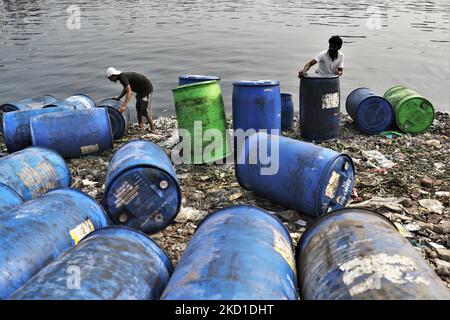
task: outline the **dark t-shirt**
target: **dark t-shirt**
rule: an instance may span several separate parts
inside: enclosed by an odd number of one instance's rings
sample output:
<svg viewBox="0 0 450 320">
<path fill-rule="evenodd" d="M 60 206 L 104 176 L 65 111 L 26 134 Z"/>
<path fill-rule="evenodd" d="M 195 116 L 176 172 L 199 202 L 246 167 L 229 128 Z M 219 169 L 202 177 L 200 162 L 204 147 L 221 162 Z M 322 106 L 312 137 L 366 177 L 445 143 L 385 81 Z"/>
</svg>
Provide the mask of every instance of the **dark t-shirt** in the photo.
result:
<svg viewBox="0 0 450 320">
<path fill-rule="evenodd" d="M 134 72 L 122 72 L 119 79 L 120 83 L 125 87 L 130 85 L 132 91 L 137 93 L 138 96 L 146 96 L 153 92 L 153 88 L 152 84 L 148 78 L 138 73 Z"/>
</svg>

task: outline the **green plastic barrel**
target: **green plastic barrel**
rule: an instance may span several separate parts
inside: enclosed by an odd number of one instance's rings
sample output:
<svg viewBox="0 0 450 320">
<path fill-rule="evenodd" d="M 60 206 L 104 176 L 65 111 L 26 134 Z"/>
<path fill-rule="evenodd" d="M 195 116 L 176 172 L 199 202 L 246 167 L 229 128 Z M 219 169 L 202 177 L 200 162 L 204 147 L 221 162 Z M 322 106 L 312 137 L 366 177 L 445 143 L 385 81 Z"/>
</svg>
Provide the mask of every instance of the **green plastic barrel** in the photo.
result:
<svg viewBox="0 0 450 320">
<path fill-rule="evenodd" d="M 179 86 L 172 90 L 174 96 L 175 106 L 180 134 L 180 139 L 183 140 L 183 158 L 186 163 L 196 164 L 211 163 L 226 158 L 231 152 L 227 135 L 227 126 L 223 100 L 220 87 L 216 80 L 196 83 Z M 189 141 L 184 141 L 185 137 L 181 131 L 183 129 L 188 132 L 190 137 Z M 185 153 L 186 149 L 184 147 L 190 140 L 190 155 Z"/>
<path fill-rule="evenodd" d="M 416 92 L 408 88 L 401 86 L 395 86 L 390 89 L 384 94 L 384 98 L 390 102 L 394 109 L 396 117 L 396 122 L 398 126 L 402 131 L 413 134 L 418 134 L 424 132 L 432 125 L 434 118 L 434 107 L 429 101 Z"/>
</svg>

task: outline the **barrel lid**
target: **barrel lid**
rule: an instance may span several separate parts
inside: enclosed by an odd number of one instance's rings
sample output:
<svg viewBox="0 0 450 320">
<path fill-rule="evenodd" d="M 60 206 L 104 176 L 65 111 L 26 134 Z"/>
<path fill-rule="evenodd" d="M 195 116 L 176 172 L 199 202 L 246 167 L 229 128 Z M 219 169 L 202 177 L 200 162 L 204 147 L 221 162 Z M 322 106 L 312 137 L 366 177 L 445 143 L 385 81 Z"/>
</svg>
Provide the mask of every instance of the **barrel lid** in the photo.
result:
<svg viewBox="0 0 450 320">
<path fill-rule="evenodd" d="M 186 89 L 188 88 L 195 87 L 206 86 L 212 84 L 217 84 L 217 81 L 215 80 L 209 80 L 211 81 L 206 81 L 194 83 L 187 84 L 179 86 L 175 87 L 177 88 L 172 89 L 172 93 L 173 92 Z"/>
<path fill-rule="evenodd" d="M 328 74 L 312 73 L 308 73 L 307 75 L 302 77 L 302 78 L 309 79 L 332 79 L 339 78 L 339 75 L 335 74 Z"/>
<path fill-rule="evenodd" d="M 178 183 L 170 174 L 165 171 L 155 167 L 147 165 L 130 167 L 112 180 L 105 191 L 105 196 L 103 203 L 110 217 L 116 225 L 125 226 L 137 229 L 146 233 L 154 233 L 160 231 L 173 221 L 181 208 L 181 190 Z"/>
<path fill-rule="evenodd" d="M 432 125 L 434 118 L 434 109 L 432 104 L 427 100 L 421 97 L 412 97 L 406 100 L 401 102 L 397 108 L 396 113 L 396 120 L 397 124 L 401 130 L 408 133 L 415 134 L 421 133 L 425 131 Z"/>
<path fill-rule="evenodd" d="M 187 79 L 204 80 L 220 80 L 220 78 L 216 76 L 200 75 L 182 75 L 178 78 L 183 79 Z"/>
<path fill-rule="evenodd" d="M 351 195 L 354 185 L 354 167 L 353 162 L 350 156 L 343 154 L 338 154 L 331 160 L 323 174 L 321 179 L 319 192 L 317 194 L 317 208 L 316 215 L 321 216 L 335 210 L 345 207 Z"/>
<path fill-rule="evenodd" d="M 359 129 L 363 132 L 367 134 L 377 134 L 386 130 L 391 126 L 394 120 L 394 112 L 392 107 L 390 103 L 384 98 L 377 96 L 369 96 L 360 103 L 356 111 L 356 123 Z"/>
<path fill-rule="evenodd" d="M 233 85 L 240 86 L 276 86 L 280 84 L 280 82 L 276 80 L 241 80 L 233 82 Z"/>
</svg>

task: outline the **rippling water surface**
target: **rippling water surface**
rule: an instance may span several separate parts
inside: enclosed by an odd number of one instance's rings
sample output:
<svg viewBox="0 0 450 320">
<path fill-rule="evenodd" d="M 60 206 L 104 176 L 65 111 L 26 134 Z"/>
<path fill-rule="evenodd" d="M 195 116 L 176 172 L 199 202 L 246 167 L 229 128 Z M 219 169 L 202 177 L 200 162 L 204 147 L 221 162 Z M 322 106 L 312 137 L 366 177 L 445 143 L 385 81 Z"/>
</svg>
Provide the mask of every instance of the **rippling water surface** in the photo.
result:
<svg viewBox="0 0 450 320">
<path fill-rule="evenodd" d="M 144 73 L 152 80 L 155 88 L 153 106 L 155 115 L 166 115 L 174 113 L 171 89 L 177 85 L 179 74 L 207 74 L 220 76 L 227 111 L 231 110 L 232 81 L 242 79 L 280 79 L 282 92 L 292 92 L 298 109 L 298 70 L 319 51 L 325 49 L 330 35 L 339 34 L 344 38 L 343 51 L 346 57 L 345 73 L 341 81 L 342 103 L 349 92 L 357 87 L 366 86 L 381 94 L 393 85 L 403 85 L 411 87 L 431 100 L 437 109 L 450 111 L 450 67 L 449 0 L 397 1 L 341 0 L 334 3 L 323 0 L 221 0 L 182 0 L 146 1 L 142 0 L 66 1 L 41 0 L 37 1 L 0 0 L 0 103 L 48 93 L 62 98 L 77 92 L 84 92 L 96 100 L 117 95 L 121 89 L 120 85 L 109 82 L 103 75 L 106 67 L 113 66 L 119 69 Z M 67 7 L 77 4 L 81 10 L 81 29 L 67 29 Z"/>
</svg>

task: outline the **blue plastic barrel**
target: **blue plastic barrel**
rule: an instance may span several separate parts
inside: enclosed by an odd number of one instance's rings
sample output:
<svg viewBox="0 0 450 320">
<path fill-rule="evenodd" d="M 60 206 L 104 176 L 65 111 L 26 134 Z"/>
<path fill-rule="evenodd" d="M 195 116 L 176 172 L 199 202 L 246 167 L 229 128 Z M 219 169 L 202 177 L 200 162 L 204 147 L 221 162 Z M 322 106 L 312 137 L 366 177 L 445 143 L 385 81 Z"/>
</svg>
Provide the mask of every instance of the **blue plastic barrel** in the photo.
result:
<svg viewBox="0 0 450 320">
<path fill-rule="evenodd" d="M 36 146 L 46 147 L 57 151 L 65 158 L 69 158 L 76 157 L 113 148 L 113 138 L 108 113 L 105 108 L 93 108 L 84 110 L 72 110 L 64 112 L 53 113 L 32 117 L 30 121 L 30 128 L 33 145 Z"/>
<path fill-rule="evenodd" d="M 27 202 L 9 212 L 0 215 L 0 269 L 0 299 L 7 298 L 33 276 L 43 268 L 79 242 L 85 236 L 96 229 L 102 228 L 110 224 L 103 209 L 94 199 L 75 189 L 66 188 L 50 191 L 41 197 Z"/>
<path fill-rule="evenodd" d="M 238 81 L 233 83 L 233 95 L 232 102 L 233 124 L 234 130 L 242 129 L 244 132 L 251 128 L 257 131 L 264 129 L 269 133 L 276 134 L 280 132 L 281 128 L 281 97 L 279 85 L 279 81 L 267 80 L 261 80 L 257 81 Z"/>
<path fill-rule="evenodd" d="M 19 195 L 12 189 L 6 185 L 0 183 L 0 216 L 3 212 L 7 212 L 23 203 L 23 201 Z"/>
<path fill-rule="evenodd" d="M 165 252 L 146 235 L 128 228 L 118 227 L 110 227 L 95 231 L 82 240 L 79 244 L 43 269 L 15 293 L 10 299 L 25 300 L 157 300 L 166 286 L 173 271 L 173 267 Z M 80 279 L 70 279 L 70 275 L 74 276 L 79 275 Z"/>
<path fill-rule="evenodd" d="M 183 75 L 179 77 L 179 86 L 195 83 L 209 81 L 215 80 L 219 82 L 221 80 L 220 78 L 216 76 L 198 75 Z"/>
<path fill-rule="evenodd" d="M 77 110 L 82 110 L 94 108 L 96 107 L 96 105 L 92 98 L 84 94 L 77 94 L 67 98 L 45 105 L 44 108 L 63 107 L 71 107 Z"/>
<path fill-rule="evenodd" d="M 98 103 L 97 106 L 107 108 L 110 120 L 113 137 L 114 141 L 115 140 L 121 139 L 124 135 L 128 125 L 130 121 L 130 112 L 128 108 L 122 113 L 117 110 L 122 106 L 123 102 L 113 99 L 105 99 Z"/>
<path fill-rule="evenodd" d="M 339 130 L 340 121 L 339 117 L 340 109 L 340 85 L 339 76 L 334 74 L 324 74 L 312 73 L 301 78 L 300 83 L 300 135 L 303 140 L 320 142 L 337 138 Z"/>
<path fill-rule="evenodd" d="M 73 107 L 66 106 L 64 107 L 48 108 L 25 110 L 5 113 L 3 117 L 4 139 L 8 152 L 12 153 L 23 149 L 32 145 L 32 139 L 30 129 L 30 121 L 31 117 L 49 113 L 60 112 L 73 109 Z"/>
<path fill-rule="evenodd" d="M 285 226 L 276 218 L 268 212 L 256 207 L 240 205 L 225 208 L 217 211 L 206 218 L 198 227 L 186 250 L 180 260 L 161 298 L 167 300 L 297 300 L 296 278 L 294 257 L 290 235 Z"/>
<path fill-rule="evenodd" d="M 291 130 L 293 125 L 294 111 L 294 107 L 292 97 L 292 95 L 288 93 L 281 93 L 281 126 L 282 130 Z"/>
<path fill-rule="evenodd" d="M 124 225 L 148 233 L 155 233 L 166 227 L 176 216 L 180 209 L 182 196 L 178 180 L 172 162 L 161 147 L 149 141 L 135 140 L 124 145 L 116 151 L 110 162 L 105 187 L 104 198 L 102 202 L 112 221 L 117 225 Z"/>
<path fill-rule="evenodd" d="M 268 135 L 263 133 L 259 133 L 246 137 L 245 146 L 238 155 L 236 167 L 236 177 L 241 186 L 285 207 L 313 217 L 318 217 L 330 211 L 344 207 L 350 198 L 354 184 L 354 170 L 352 159 L 348 156 L 313 144 L 279 136 Z M 267 149 L 263 146 L 267 145 Z"/>
<path fill-rule="evenodd" d="M 30 147 L 4 157 L 0 158 L 0 182 L 6 185 L 12 189 L 25 201 L 38 197 L 50 190 L 70 186 L 71 182 L 71 176 L 70 171 L 65 161 L 58 153 L 48 149 L 36 147 Z"/>
<path fill-rule="evenodd" d="M 376 134 L 387 130 L 392 127 L 395 117 L 393 109 L 389 101 L 382 97 L 375 94 L 368 88 L 363 87 L 353 90 L 346 99 L 346 108 L 347 112 L 354 121 L 359 130 L 364 133 L 369 135 Z"/>
<path fill-rule="evenodd" d="M 39 97 L 21 100 L 22 101 L 6 103 L 0 106 L 0 132 L 3 132 L 3 123 L 2 118 L 4 113 L 21 110 L 38 109 L 43 107 L 49 104 L 57 102 L 56 98 L 50 95 L 45 95 Z"/>
<path fill-rule="evenodd" d="M 424 260 L 416 248 L 404 237 L 397 230 L 393 223 L 382 215 L 367 210 L 357 209 L 342 209 L 322 217 L 309 227 L 300 240 L 296 252 L 298 276 L 301 298 L 307 300 L 413 300 L 450 299 L 450 292 L 428 263 Z"/>
</svg>

